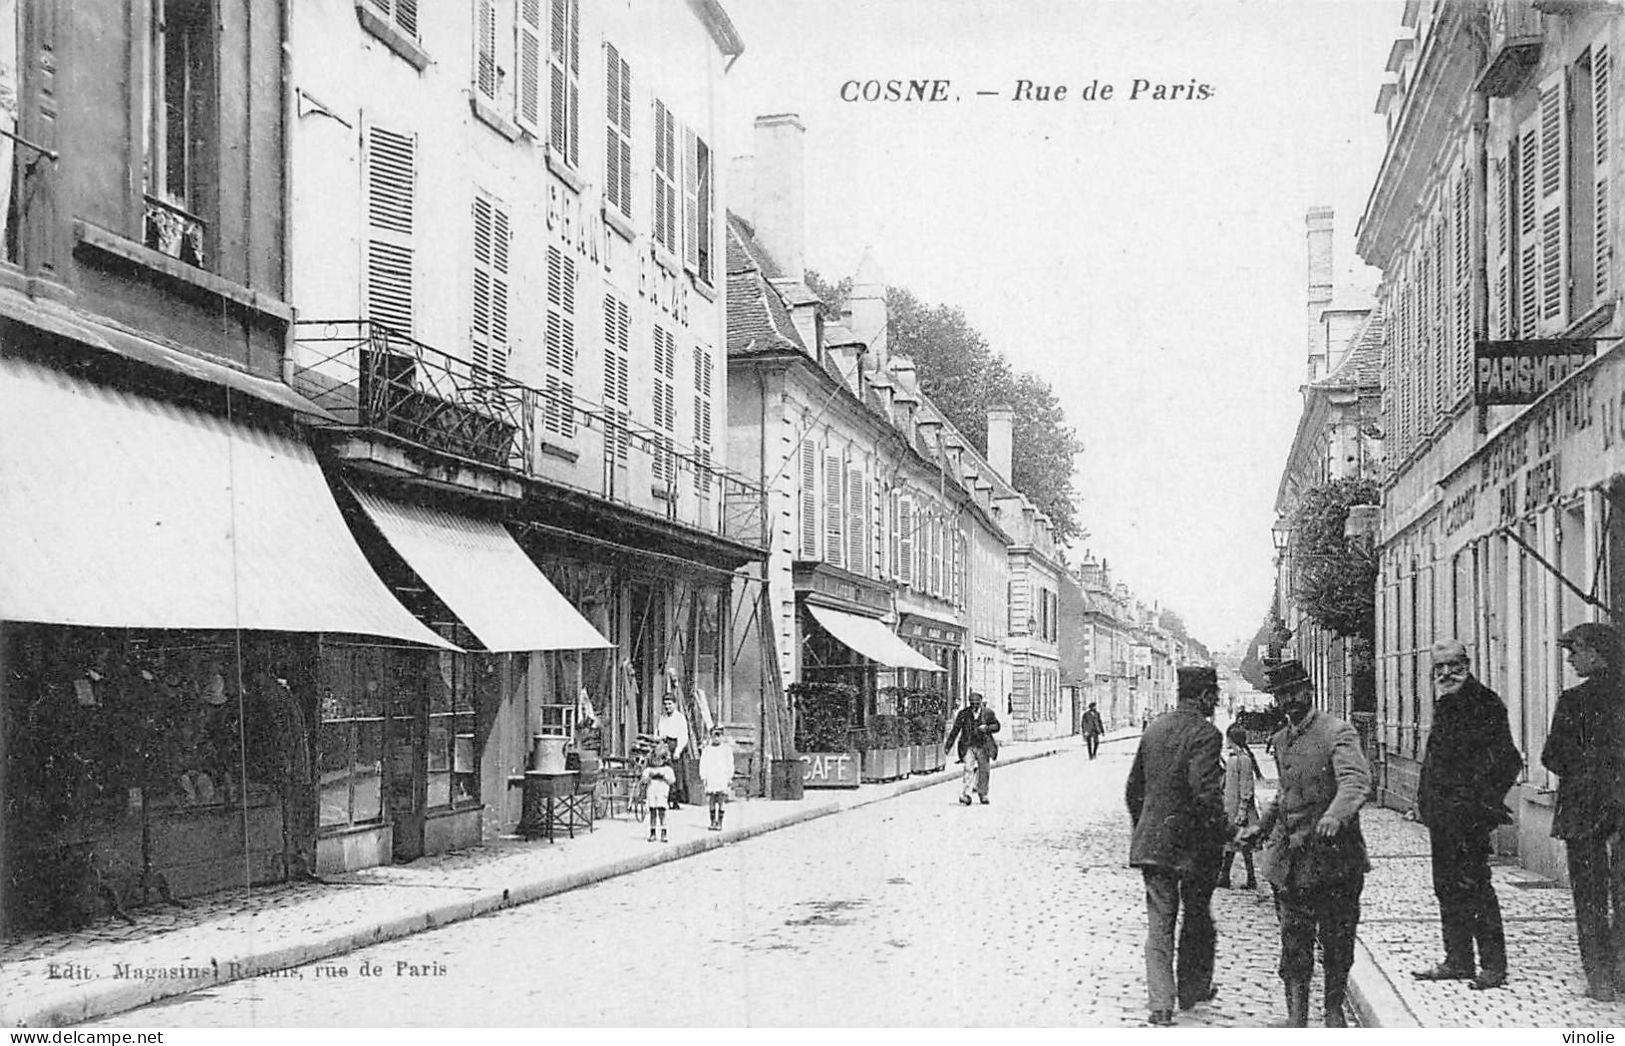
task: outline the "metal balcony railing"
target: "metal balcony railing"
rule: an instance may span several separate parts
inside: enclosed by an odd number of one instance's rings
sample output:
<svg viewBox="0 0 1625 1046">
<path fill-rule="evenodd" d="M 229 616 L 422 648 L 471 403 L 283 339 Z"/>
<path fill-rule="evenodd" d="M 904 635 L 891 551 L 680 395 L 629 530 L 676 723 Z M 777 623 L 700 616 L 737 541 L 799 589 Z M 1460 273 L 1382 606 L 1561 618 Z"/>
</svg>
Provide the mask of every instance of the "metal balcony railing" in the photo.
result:
<svg viewBox="0 0 1625 1046">
<path fill-rule="evenodd" d="M 417 445 L 578 490 L 759 548 L 767 541 L 766 497 L 763 488 L 711 463 L 709 449 L 683 447 L 670 435 L 634 424 L 628 409 L 588 404 L 561 389 L 540 389 L 518 383 L 462 358 L 442 352 L 372 320 L 302 320 L 295 324 L 296 360 L 292 376 L 293 387 L 348 425 L 379 430 Z"/>
<path fill-rule="evenodd" d="M 204 221 L 176 204 L 151 195 L 146 195 L 143 228 L 144 245 L 188 264 L 200 267 L 204 266 L 204 237 L 206 227 Z"/>
</svg>

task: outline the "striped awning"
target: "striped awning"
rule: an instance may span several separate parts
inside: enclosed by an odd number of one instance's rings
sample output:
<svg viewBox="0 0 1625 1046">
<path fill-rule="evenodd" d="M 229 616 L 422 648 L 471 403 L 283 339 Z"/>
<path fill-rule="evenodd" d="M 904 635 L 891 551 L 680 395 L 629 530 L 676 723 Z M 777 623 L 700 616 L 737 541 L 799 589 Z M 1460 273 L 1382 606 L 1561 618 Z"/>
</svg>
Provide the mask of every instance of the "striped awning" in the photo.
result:
<svg viewBox="0 0 1625 1046">
<path fill-rule="evenodd" d="M 101 627 L 259 630 L 352 633 L 451 647 L 402 607 L 370 567 L 341 516 L 310 446 L 289 435 L 88 381 L 29 359 L 0 358 L 0 619 Z"/>
<path fill-rule="evenodd" d="M 499 523 L 389 498 L 351 488 L 363 510 L 393 548 L 489 651 L 526 651 L 603 648 L 613 646 L 560 593 Z"/>
</svg>

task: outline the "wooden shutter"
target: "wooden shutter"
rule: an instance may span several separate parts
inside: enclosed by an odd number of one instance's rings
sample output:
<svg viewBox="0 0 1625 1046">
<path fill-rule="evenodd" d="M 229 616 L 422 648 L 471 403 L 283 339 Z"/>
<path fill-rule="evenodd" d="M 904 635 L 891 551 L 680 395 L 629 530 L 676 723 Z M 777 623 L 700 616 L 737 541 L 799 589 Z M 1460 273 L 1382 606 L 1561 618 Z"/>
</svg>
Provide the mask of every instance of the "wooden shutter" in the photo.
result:
<svg viewBox="0 0 1625 1046">
<path fill-rule="evenodd" d="M 477 193 L 473 206 L 474 242 L 474 287 L 473 320 L 471 327 L 471 375 L 475 385 L 489 387 L 505 376 L 508 353 L 508 264 L 510 229 L 508 215 L 493 199 Z"/>
<path fill-rule="evenodd" d="M 387 20 L 394 24 L 415 41 L 418 37 L 417 0 L 371 0 L 371 5 Z"/>
<path fill-rule="evenodd" d="M 631 123 L 631 76 L 629 67 L 613 44 L 605 42 L 606 91 L 606 139 L 605 198 L 624 215 L 630 218 L 632 214 L 630 189 L 632 128 Z"/>
<path fill-rule="evenodd" d="M 364 155 L 367 213 L 365 315 L 373 321 L 410 338 L 414 325 L 413 235 L 415 222 L 415 136 L 372 126 L 367 131 Z"/>
<path fill-rule="evenodd" d="M 1466 168 L 1462 166 L 1454 183 L 1452 229 L 1452 263 L 1453 289 L 1451 374 L 1446 406 L 1451 408 L 1471 391 L 1474 341 L 1472 301 L 1472 279 L 1470 181 Z"/>
<path fill-rule="evenodd" d="M 682 253 L 685 269 L 690 272 L 697 272 L 699 259 L 699 211 L 698 188 L 699 183 L 698 160 L 698 138 L 690 128 L 683 126 L 682 133 L 683 224 L 683 236 Z"/>
<path fill-rule="evenodd" d="M 496 21 L 495 0 L 475 0 L 474 63 L 474 88 L 481 97 L 494 102 L 496 98 L 498 79 L 498 57 L 496 51 Z"/>
<path fill-rule="evenodd" d="M 629 353 L 630 331 L 629 310 L 627 304 L 609 293 L 604 296 L 604 361 L 603 402 L 605 410 L 605 460 L 616 465 L 624 465 L 628 460 L 630 415 L 629 404 Z"/>
<path fill-rule="evenodd" d="M 1515 170 L 1516 240 L 1515 248 L 1517 253 L 1516 271 L 1517 331 L 1519 337 L 1530 338 L 1536 334 L 1539 311 L 1539 267 L 1540 255 L 1538 214 L 1540 155 L 1540 115 L 1537 110 L 1521 127 L 1517 141 L 1517 165 Z"/>
<path fill-rule="evenodd" d="M 696 345 L 694 351 L 693 429 L 696 458 L 701 463 L 696 469 L 696 491 L 703 495 L 710 492 L 710 471 L 708 466 L 712 441 L 712 355 L 706 346 Z"/>
<path fill-rule="evenodd" d="M 580 26 L 579 0 L 551 0 L 549 46 L 549 143 L 553 151 L 570 166 L 579 166 L 579 48 Z"/>
<path fill-rule="evenodd" d="M 825 539 L 824 560 L 834 566 L 843 566 L 845 561 L 843 538 L 843 505 L 844 461 L 840 455 L 827 449 L 824 461 L 824 505 Z"/>
<path fill-rule="evenodd" d="M 713 262 L 713 247 L 715 235 L 715 200 L 714 155 L 704 139 L 697 138 L 695 145 L 695 165 L 697 173 L 696 197 L 698 212 L 695 224 L 694 251 L 697 276 L 709 283 L 717 283 Z"/>
<path fill-rule="evenodd" d="M 899 500 L 899 560 L 900 564 L 899 579 L 905 585 L 912 585 L 915 576 L 914 567 L 914 530 L 916 525 L 911 497 L 904 495 Z"/>
<path fill-rule="evenodd" d="M 654 210 L 652 235 L 656 242 L 675 255 L 679 249 L 677 242 L 678 201 L 676 184 L 677 172 L 677 149 L 674 118 L 662 101 L 655 98 L 653 105 L 654 140 L 653 203 Z"/>
<path fill-rule="evenodd" d="M 572 253 L 550 244 L 546 254 L 546 312 L 544 336 L 544 375 L 545 405 L 543 419 L 545 431 L 571 439 L 576 433 L 574 398 L 577 349 L 576 332 L 576 298 L 577 268 Z"/>
<path fill-rule="evenodd" d="M 1612 295 L 1612 270 L 1613 259 L 1611 231 L 1612 206 L 1611 193 L 1613 107 L 1612 102 L 1612 67 L 1611 48 L 1605 37 L 1593 44 L 1591 52 L 1592 82 L 1593 143 L 1594 147 L 1593 188 L 1594 219 L 1592 231 L 1593 291 L 1596 304 L 1600 304 Z"/>
<path fill-rule="evenodd" d="M 847 523 L 847 547 L 846 566 L 852 572 L 866 576 L 870 573 L 868 552 L 870 531 L 868 494 L 866 477 L 859 462 L 848 462 L 846 477 Z"/>
<path fill-rule="evenodd" d="M 888 543 L 885 557 L 887 577 L 898 580 L 901 576 L 901 526 L 900 522 L 901 500 L 900 492 L 891 488 L 888 492 Z"/>
<path fill-rule="evenodd" d="M 1508 143 L 1500 142 L 1492 147 L 1487 166 L 1486 205 L 1486 247 L 1490 302 L 1488 311 L 1490 338 L 1498 340 L 1509 338 L 1512 313 L 1510 298 L 1512 292 L 1510 272 L 1511 211 L 1509 193 L 1510 188 Z"/>
<path fill-rule="evenodd" d="M 539 137 L 541 133 L 543 78 L 543 33 L 541 0 L 518 0 L 516 21 L 515 62 L 517 69 L 515 88 L 515 119 L 519 126 L 532 135 Z"/>
<path fill-rule="evenodd" d="M 799 482 L 798 486 L 799 536 L 798 558 L 805 560 L 815 559 L 817 555 L 817 534 L 818 530 L 816 504 L 816 496 L 818 476 L 816 447 L 811 440 L 802 440 L 799 450 Z"/>
<path fill-rule="evenodd" d="M 1541 83 L 1538 108 L 1540 139 L 1539 194 L 1538 213 L 1540 253 L 1539 272 L 1539 318 L 1543 331 L 1555 332 L 1567 326 L 1569 313 L 1569 277 L 1567 183 L 1569 165 L 1568 148 L 1568 118 L 1565 71 L 1560 70 Z"/>
<path fill-rule="evenodd" d="M 672 437 L 675 430 L 675 337 L 657 324 L 654 328 L 654 358 L 655 366 L 653 390 L 654 427 L 660 434 L 655 446 L 654 474 L 656 479 L 669 484 L 675 480 L 675 462 Z"/>
</svg>

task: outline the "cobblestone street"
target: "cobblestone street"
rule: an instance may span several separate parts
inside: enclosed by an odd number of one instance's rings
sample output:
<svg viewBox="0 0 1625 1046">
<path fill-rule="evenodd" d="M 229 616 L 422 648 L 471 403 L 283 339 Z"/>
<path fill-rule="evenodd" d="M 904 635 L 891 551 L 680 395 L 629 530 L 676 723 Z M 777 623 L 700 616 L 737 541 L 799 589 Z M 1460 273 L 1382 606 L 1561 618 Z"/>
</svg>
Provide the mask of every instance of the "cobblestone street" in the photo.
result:
<svg viewBox="0 0 1625 1046">
<path fill-rule="evenodd" d="M 1092 764 L 1080 750 L 995 770 L 991 806 L 960 807 L 955 786 L 932 787 L 479 919 L 299 968 L 296 975 L 241 981 L 123 1014 L 114 1023 L 169 1026 L 480 1025 L 635 1025 L 1137 1026 L 1144 1022 L 1143 893 L 1138 873 L 1126 867 L 1127 827 L 1120 794 L 1134 746 L 1108 745 Z M 1235 889 L 1214 896 L 1220 935 L 1217 1000 L 1178 1016 L 1181 1025 L 1261 1027 L 1280 1016 L 1274 915 L 1265 893 Z"/>
</svg>

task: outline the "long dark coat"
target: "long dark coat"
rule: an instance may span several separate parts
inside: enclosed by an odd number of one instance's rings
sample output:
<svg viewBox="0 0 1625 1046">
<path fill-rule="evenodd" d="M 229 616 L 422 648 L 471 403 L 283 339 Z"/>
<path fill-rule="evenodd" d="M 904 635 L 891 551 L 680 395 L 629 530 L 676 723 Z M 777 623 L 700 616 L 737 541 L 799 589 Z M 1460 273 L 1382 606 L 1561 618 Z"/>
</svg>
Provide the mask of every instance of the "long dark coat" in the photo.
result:
<svg viewBox="0 0 1625 1046">
<path fill-rule="evenodd" d="M 1621 682 L 1616 675 L 1594 676 L 1560 694 L 1541 759 L 1544 766 L 1559 776 L 1551 836 L 1575 840 L 1614 830 L 1621 825 L 1620 811 L 1625 808 L 1625 777 L 1624 730 Z"/>
<path fill-rule="evenodd" d="M 1129 863 L 1135 867 L 1160 867 L 1187 874 L 1217 863 L 1227 836 L 1224 812 L 1220 732 L 1192 704 L 1181 703 L 1173 713 L 1160 716 L 1145 727 L 1126 785 L 1125 798 L 1133 826 Z"/>
<path fill-rule="evenodd" d="M 1506 709 L 1497 694 L 1470 677 L 1459 692 L 1437 699 L 1417 790 L 1417 818 L 1428 827 L 1467 833 L 1485 832 L 1512 819 L 1502 802 L 1521 770 L 1523 760 L 1512 739 Z"/>
<path fill-rule="evenodd" d="M 1362 877 L 1369 866 L 1357 812 L 1370 795 L 1371 774 L 1354 728 L 1343 719 L 1312 709 L 1298 726 L 1289 725 L 1272 738 L 1278 771 L 1279 791 L 1261 817 L 1262 833 L 1268 841 L 1263 861 L 1266 878 L 1277 888 L 1305 891 Z M 1315 834 L 1319 820 L 1329 813 L 1341 823 L 1338 834 L 1326 840 Z"/>
<path fill-rule="evenodd" d="M 960 709 L 954 720 L 944 746 L 948 750 L 953 750 L 957 739 L 957 758 L 963 759 L 968 748 L 973 747 L 988 750 L 991 754 L 996 753 L 997 743 L 994 736 L 1000 729 L 1000 723 L 991 708 L 984 704 L 979 713 L 974 713 L 970 705 Z"/>
</svg>

